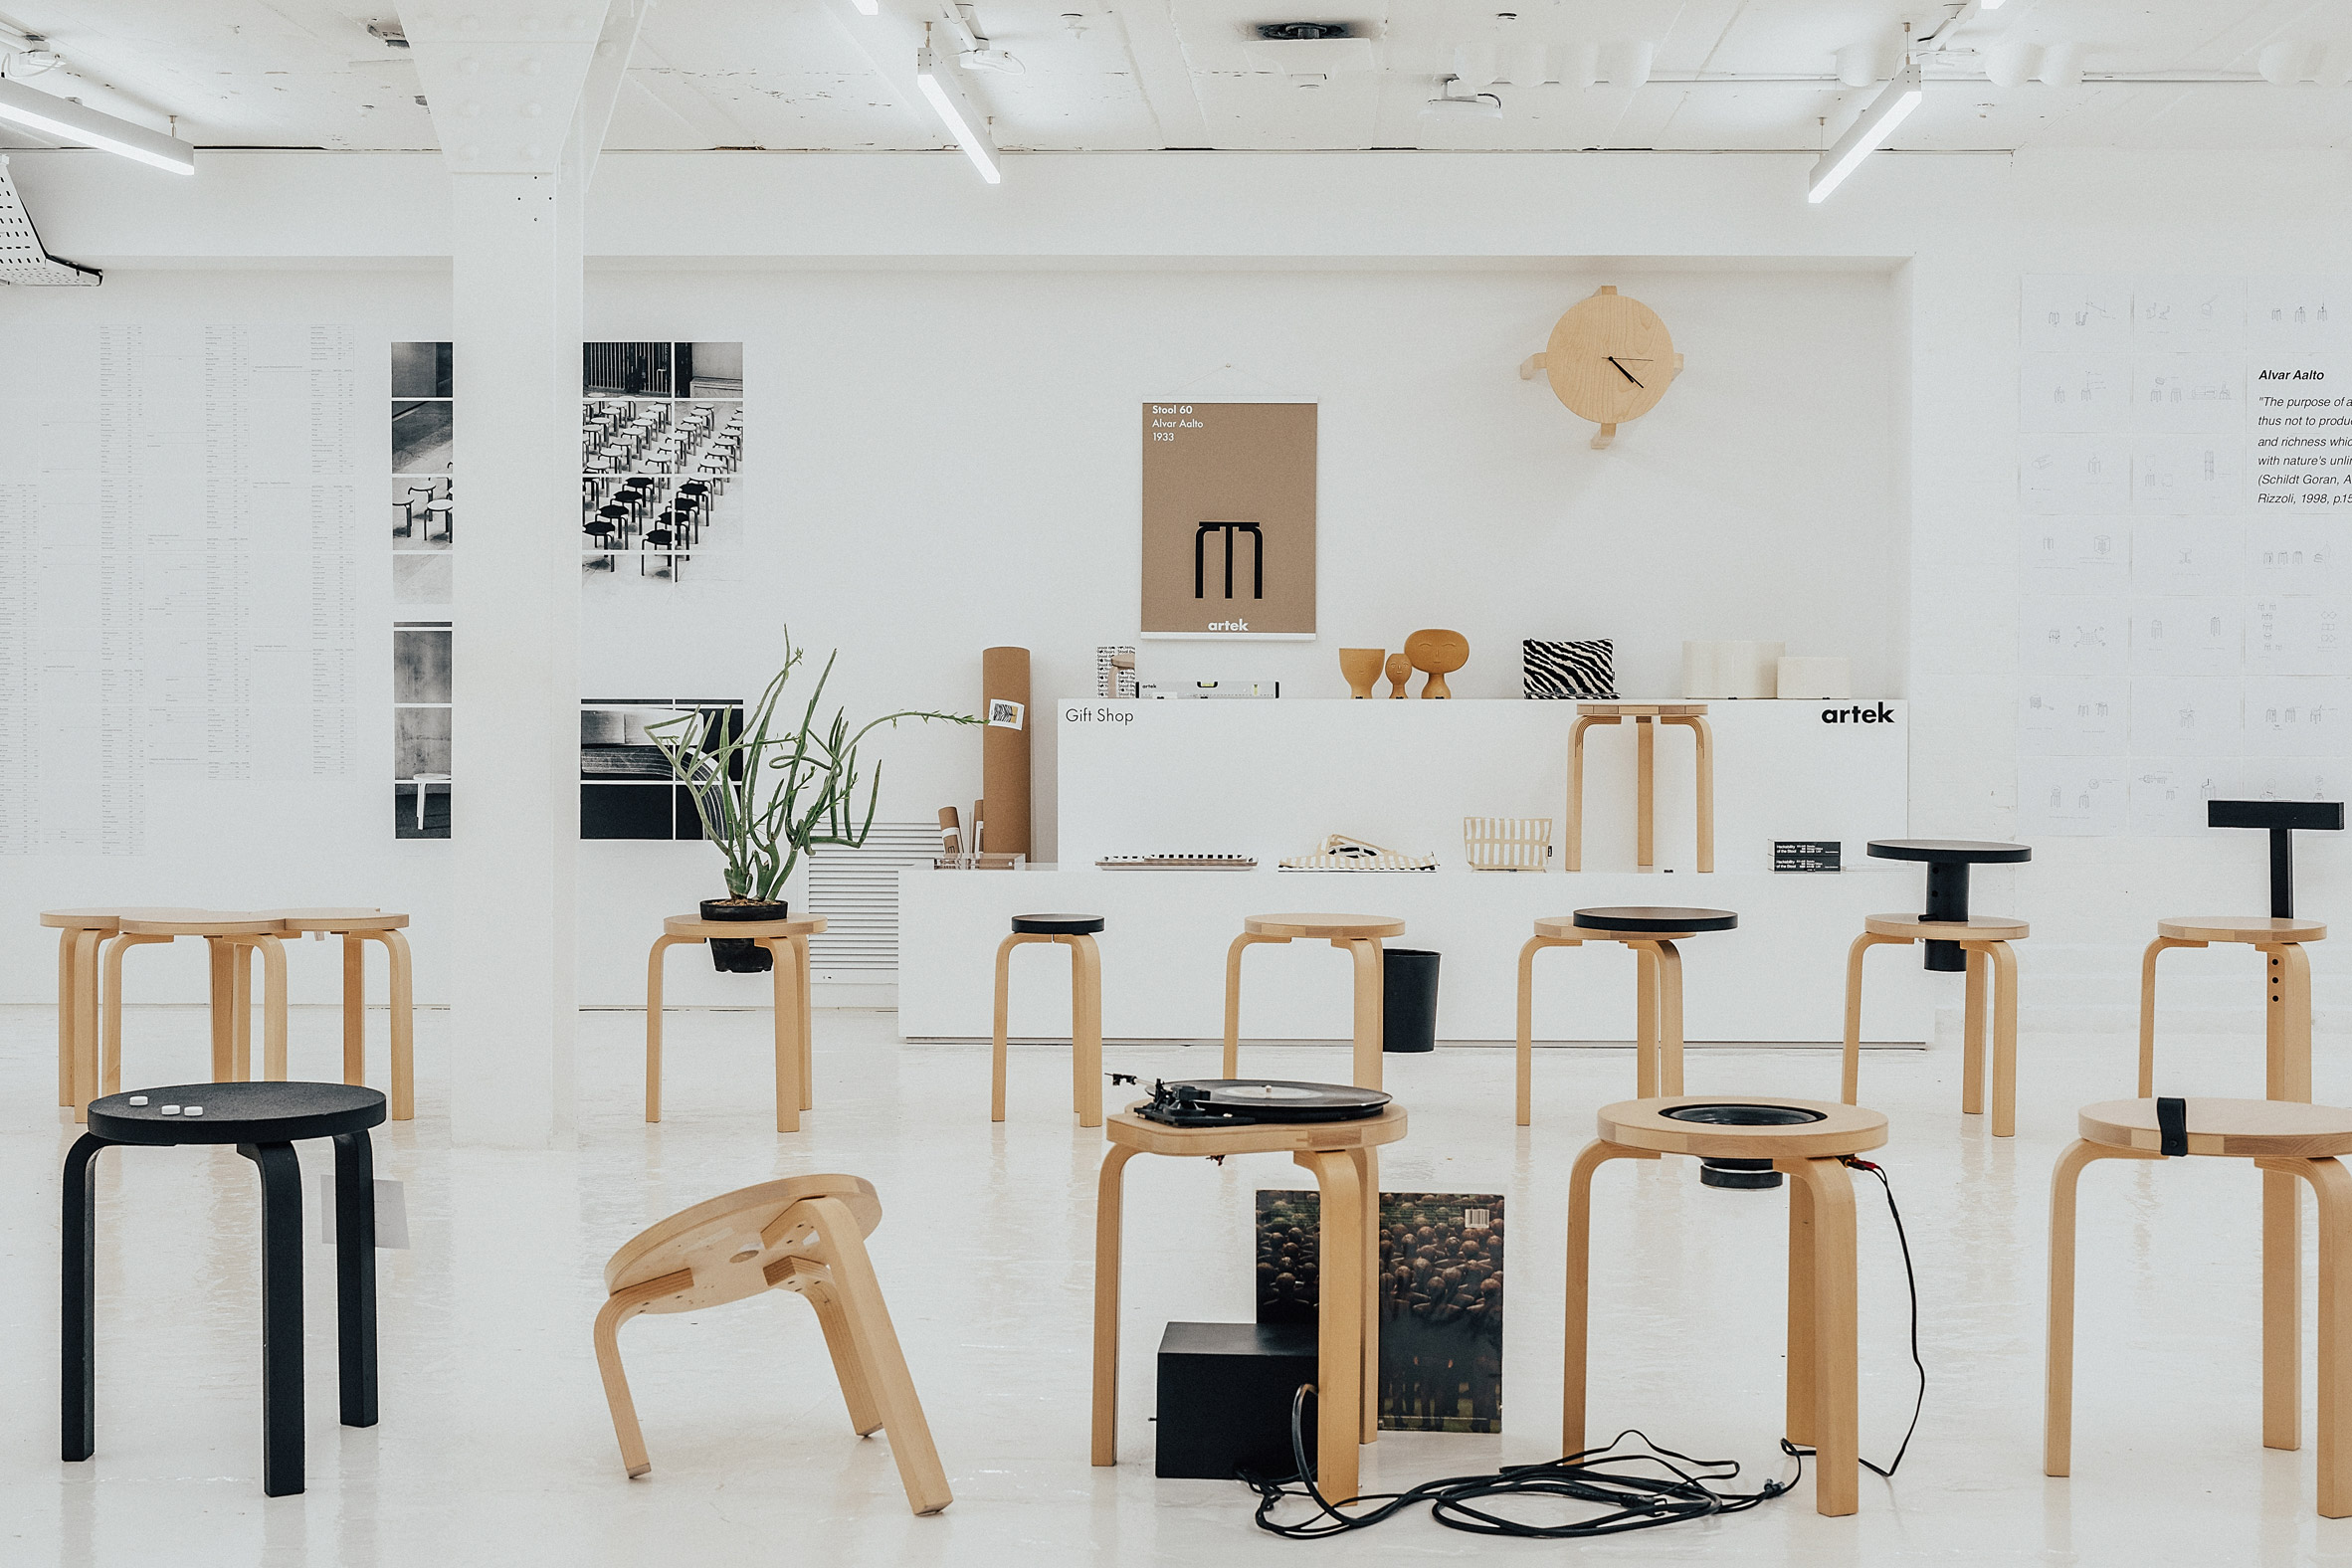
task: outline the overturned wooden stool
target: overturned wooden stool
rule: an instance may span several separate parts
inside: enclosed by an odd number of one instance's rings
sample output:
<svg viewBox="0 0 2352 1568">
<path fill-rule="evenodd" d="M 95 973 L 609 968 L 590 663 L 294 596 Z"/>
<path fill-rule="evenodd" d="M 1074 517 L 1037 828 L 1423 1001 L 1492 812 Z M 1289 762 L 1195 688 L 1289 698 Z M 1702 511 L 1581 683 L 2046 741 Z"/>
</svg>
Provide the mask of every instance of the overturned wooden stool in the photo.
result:
<svg viewBox="0 0 2352 1568">
<path fill-rule="evenodd" d="M 815 1309 L 854 1428 L 861 1437 L 885 1430 L 909 1504 L 916 1514 L 937 1513 L 953 1500 L 864 1242 L 882 1219 L 876 1188 L 860 1177 L 814 1174 L 764 1183 L 719 1196 L 661 1221 L 616 1251 L 604 1271 L 610 1295 L 594 1322 L 595 1350 L 625 1467 L 631 1478 L 648 1474 L 651 1466 L 618 1349 L 618 1328 L 637 1314 L 704 1310 L 781 1288 L 803 1295 Z"/>
<path fill-rule="evenodd" d="M 2352 1110 L 2276 1100 L 2147 1097 L 2086 1105 L 2078 1115 L 2079 1138 L 2059 1157 L 2052 1177 L 2045 1470 L 2050 1476 L 2070 1475 L 2076 1199 L 2080 1170 L 2093 1160 L 2217 1156 L 2249 1159 L 2266 1175 L 2310 1183 L 2319 1209 L 2317 1513 L 2328 1518 L 2352 1516 L 2352 1177 L 2337 1157 L 2352 1151 Z M 2284 1451 L 2299 1448 L 2299 1268 L 2275 1269 L 2269 1235 L 2275 1208 L 2265 1200 L 2262 1282 L 2262 1445 Z"/>
<path fill-rule="evenodd" d="M 1733 911 L 1669 906 L 1580 908 L 1567 918 L 1539 918 L 1519 957 L 1517 1061 L 1517 1126 L 1531 1123 L 1531 1085 L 1533 959 L 1545 947 L 1576 947 L 1589 940 L 1624 943 L 1637 956 L 1637 1095 L 1679 1095 L 1683 1089 L 1681 961 L 1675 943 L 1698 933 L 1736 928 L 1738 916 Z"/>
<path fill-rule="evenodd" d="M 1010 957 L 1016 946 L 1035 943 L 1063 944 L 1071 950 L 1073 1007 L 1073 1105 L 1081 1127 L 1101 1126 L 1101 989 L 1099 952 L 1092 936 L 1105 928 L 1105 918 L 1096 914 L 1045 913 L 1012 916 L 1011 931 L 998 948 L 995 971 L 991 1121 L 1005 1121 L 1009 1007 Z"/>
<path fill-rule="evenodd" d="M 1571 1171 L 1568 1220 L 1563 1454 L 1586 1449 L 1592 1177 L 1601 1164 L 1614 1159 L 1656 1159 L 1668 1152 L 1711 1160 L 1763 1160 L 1789 1179 L 1785 1437 L 1793 1444 L 1815 1448 L 1817 1512 L 1841 1516 L 1857 1511 L 1859 1486 L 1856 1230 L 1852 1178 L 1843 1160 L 1886 1142 L 1886 1117 L 1873 1110 L 1850 1105 L 1764 1096 L 1720 1095 L 1648 1098 L 1611 1104 L 1598 1111 L 1598 1138 L 1581 1151 Z"/>
</svg>

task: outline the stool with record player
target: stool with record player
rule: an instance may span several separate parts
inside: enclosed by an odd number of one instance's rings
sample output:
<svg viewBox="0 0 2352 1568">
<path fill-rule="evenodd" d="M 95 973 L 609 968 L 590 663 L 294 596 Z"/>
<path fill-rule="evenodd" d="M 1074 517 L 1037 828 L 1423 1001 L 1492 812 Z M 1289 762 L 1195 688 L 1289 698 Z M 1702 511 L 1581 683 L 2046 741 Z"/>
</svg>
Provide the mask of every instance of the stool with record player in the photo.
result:
<svg viewBox="0 0 2352 1568">
<path fill-rule="evenodd" d="M 1384 974 L 1382 941 L 1406 934 L 1406 921 L 1392 916 L 1327 913 L 1279 913 L 1246 916 L 1243 931 L 1229 946 L 1226 986 L 1223 1071 L 1228 1080 L 1238 1078 L 1240 1027 L 1242 954 L 1253 944 L 1285 944 L 1295 939 L 1326 940 L 1334 947 L 1351 953 L 1353 960 L 1353 1083 L 1360 1087 L 1378 1089 L 1382 1081 Z"/>
<path fill-rule="evenodd" d="M 1710 1168 L 1767 1162 L 1773 1175 L 1790 1177 L 1785 1435 L 1790 1443 L 1817 1451 L 1816 1511 L 1833 1517 L 1857 1511 L 1859 1482 L 1856 1232 L 1854 1192 L 1845 1158 L 1884 1144 L 1887 1124 L 1882 1113 L 1852 1105 L 1773 1097 L 1667 1096 L 1608 1104 L 1598 1112 L 1598 1137 L 1579 1153 L 1570 1176 L 1565 1305 L 1563 1454 L 1586 1449 L 1592 1178 L 1601 1165 L 1614 1159 L 1657 1159 L 1666 1153 L 1695 1156 Z"/>
<path fill-rule="evenodd" d="M 1123 1169 L 1132 1156 L 1215 1157 L 1245 1153 L 1284 1153 L 1315 1177 L 1321 1198 L 1316 1420 L 1317 1467 L 1321 1493 L 1336 1503 L 1358 1494 L 1359 1444 L 1376 1441 L 1378 1417 L 1377 1147 L 1405 1137 L 1407 1113 L 1382 1093 L 1324 1084 L 1229 1079 L 1155 1087 L 1155 1095 L 1105 1119 L 1107 1147 L 1100 1173 L 1096 1217 L 1091 1464 L 1116 1466 Z"/>
<path fill-rule="evenodd" d="M 1106 927 L 1101 915 L 1062 913 L 1013 915 L 1010 933 L 998 947 L 995 969 L 991 1121 L 1005 1121 L 1009 1007 L 1009 970 L 1011 954 L 1018 945 L 1040 943 L 1069 946 L 1072 960 L 1074 1108 L 1081 1128 L 1101 1125 L 1101 986 L 1099 953 L 1092 936 Z"/>
<path fill-rule="evenodd" d="M 1681 960 L 1675 942 L 1698 933 L 1736 928 L 1738 916 L 1727 910 L 1669 906 L 1590 907 L 1574 911 L 1570 917 L 1536 919 L 1532 936 L 1521 948 L 1518 967 L 1517 1125 L 1531 1124 L 1532 990 L 1534 956 L 1545 947 L 1577 947 L 1590 940 L 1624 943 L 1637 957 L 1637 1096 L 1679 1095 L 1683 1087 Z"/>
<path fill-rule="evenodd" d="M 1991 1024 L 1991 1135 L 2010 1138 L 2015 1131 L 2017 1013 L 2017 964 L 2011 941 L 2030 936 L 2029 922 L 2011 917 L 1973 914 L 1969 910 L 1969 870 L 1975 864 L 2019 864 L 2032 860 L 2031 847 L 2012 843 L 1941 840 L 1868 841 L 1865 854 L 1873 858 L 1926 863 L 1926 911 L 1916 916 L 1898 913 L 1870 915 L 1849 949 L 1841 1099 L 1850 1106 L 1858 1102 L 1863 960 L 1871 945 L 1922 943 L 1926 970 L 1965 974 L 1962 1114 L 1984 1113 L 1987 1025 Z"/>
</svg>

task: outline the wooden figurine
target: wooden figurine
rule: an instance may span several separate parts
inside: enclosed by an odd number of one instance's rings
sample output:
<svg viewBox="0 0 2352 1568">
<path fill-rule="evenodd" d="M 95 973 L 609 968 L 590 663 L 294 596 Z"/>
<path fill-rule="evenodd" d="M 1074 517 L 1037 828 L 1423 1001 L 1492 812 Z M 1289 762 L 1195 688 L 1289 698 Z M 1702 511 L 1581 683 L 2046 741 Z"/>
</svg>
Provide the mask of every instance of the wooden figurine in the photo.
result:
<svg viewBox="0 0 2352 1568">
<path fill-rule="evenodd" d="M 1405 652 L 1412 667 L 1427 673 L 1427 678 L 1420 695 L 1425 698 L 1449 698 L 1452 694 L 1444 677 L 1467 665 L 1470 648 L 1466 637 L 1455 631 L 1425 629 L 1412 634 L 1406 641 Z"/>
<path fill-rule="evenodd" d="M 1349 685 L 1351 697 L 1361 699 L 1370 697 L 1381 676 L 1385 654 L 1384 649 L 1343 648 L 1338 651 L 1341 673 Z"/>
<path fill-rule="evenodd" d="M 1391 699 L 1401 699 L 1407 695 L 1406 687 L 1413 670 L 1412 662 L 1404 652 L 1388 656 L 1385 667 L 1385 675 L 1390 684 L 1388 695 Z"/>
</svg>

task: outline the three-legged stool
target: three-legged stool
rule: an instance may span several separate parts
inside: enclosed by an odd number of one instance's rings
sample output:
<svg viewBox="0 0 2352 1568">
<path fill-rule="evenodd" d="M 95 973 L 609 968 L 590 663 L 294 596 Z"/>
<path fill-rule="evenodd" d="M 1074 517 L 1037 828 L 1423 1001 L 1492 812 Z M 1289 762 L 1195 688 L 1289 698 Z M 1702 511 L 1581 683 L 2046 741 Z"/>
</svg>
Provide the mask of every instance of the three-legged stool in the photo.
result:
<svg viewBox="0 0 2352 1568">
<path fill-rule="evenodd" d="M 390 1117 L 396 1121 L 414 1118 L 413 1054 L 413 986 L 410 953 L 401 929 L 410 921 L 406 914 L 373 910 L 332 908 L 269 910 L 290 937 L 307 933 L 340 936 L 343 978 L 341 1008 L 344 1082 L 354 1084 L 365 1082 L 365 943 L 381 942 L 387 953 L 389 996 Z"/>
<path fill-rule="evenodd" d="M 1408 1122 L 1404 1108 L 1392 1101 L 1379 1116 L 1351 1121 L 1180 1129 L 1145 1119 L 1128 1110 L 1106 1118 L 1107 1148 L 1099 1180 L 1096 1225 L 1091 1464 L 1115 1467 L 1123 1167 L 1137 1153 L 1200 1158 L 1259 1152 L 1285 1153 L 1315 1177 L 1320 1194 L 1318 1276 L 1317 1468 L 1320 1491 L 1335 1504 L 1358 1495 L 1360 1443 L 1376 1442 L 1378 1425 L 1379 1299 L 1373 1276 L 1377 1262 L 1378 1182 L 1375 1148 L 1405 1137 Z"/>
<path fill-rule="evenodd" d="M 1329 941 L 1332 946 L 1351 952 L 1354 962 L 1353 1021 L 1353 1085 L 1378 1089 L 1382 1079 L 1384 977 L 1382 940 L 1405 935 L 1406 921 L 1388 916 L 1323 913 L 1277 913 L 1246 917 L 1244 931 L 1229 947 L 1225 999 L 1224 1078 L 1239 1077 L 1241 956 L 1251 944 L 1282 944 L 1300 938 Z"/>
<path fill-rule="evenodd" d="M 2319 1207 L 2317 1512 L 2326 1518 L 2352 1516 L 2352 1176 L 2336 1157 L 2352 1151 L 2352 1110 L 2277 1100 L 2146 1097 L 2087 1105 L 2078 1113 L 2079 1138 L 2064 1151 L 2054 1170 L 2051 1207 L 2045 1473 L 2054 1477 L 2070 1475 L 2075 1230 L 2078 1176 L 2092 1160 L 2212 1156 L 2249 1158 L 2270 1179 L 2309 1182 Z M 2299 1269 L 2276 1270 L 2266 1244 L 2262 1272 L 2262 1427 L 2264 1447 L 2291 1451 L 2299 1447 Z M 2263 1232 L 2269 1241 L 2273 1209 L 2265 1193 Z"/>
<path fill-rule="evenodd" d="M 1568 1218 L 1563 1454 L 1586 1448 L 1592 1177 L 1601 1164 L 1614 1159 L 1656 1159 L 1668 1152 L 1710 1159 L 1767 1160 L 1790 1181 L 1785 1420 L 1787 1441 L 1816 1449 L 1816 1510 L 1825 1515 L 1851 1515 L 1858 1507 L 1858 1383 L 1855 1213 L 1852 1179 L 1842 1160 L 1885 1143 L 1887 1121 L 1881 1113 L 1851 1105 L 1772 1097 L 1723 1095 L 1647 1098 L 1607 1105 L 1598 1112 L 1598 1138 L 1581 1151 L 1572 1169 Z M 1727 1123 L 1729 1114 L 1788 1116 L 1779 1124 Z"/>
<path fill-rule="evenodd" d="M 1048 913 L 1012 916 L 1011 931 L 998 948 L 995 972 L 991 1121 L 1005 1120 L 1009 999 L 1009 960 L 1015 947 L 1032 942 L 1069 946 L 1072 960 L 1073 1014 L 1073 1104 L 1081 1128 L 1101 1125 L 1101 1002 L 1099 953 L 1091 934 L 1104 930 L 1105 919 L 1098 915 Z"/>
<path fill-rule="evenodd" d="M 184 934 L 204 937 L 210 950 L 212 1072 L 216 1082 L 250 1078 L 251 949 L 262 953 L 264 1027 L 263 1078 L 282 1082 L 287 1077 L 287 975 L 281 923 L 271 915 L 198 910 L 126 911 L 103 955 L 100 1006 L 100 1089 L 109 1095 L 121 1090 L 121 966 L 124 953 L 133 946 L 169 942 Z"/>
<path fill-rule="evenodd" d="M 701 943 L 716 938 L 744 939 L 768 950 L 772 956 L 777 1131 L 800 1131 L 800 1112 L 813 1108 L 809 957 L 808 938 L 828 928 L 823 916 L 804 916 L 768 921 L 707 921 L 693 914 L 665 917 L 663 934 L 651 946 L 648 963 L 646 1067 L 646 1121 L 660 1121 L 663 1025 L 664 954 L 671 946 Z"/>
<path fill-rule="evenodd" d="M 1991 1027 L 1992 1135 L 2007 1138 L 2015 1133 L 2016 959 L 2009 942 L 2030 936 L 2029 922 L 2008 917 L 1971 915 L 1968 905 L 1968 872 L 1974 864 L 2016 864 L 2032 859 L 2029 846 L 1968 841 L 1870 841 L 1865 849 L 1869 857 L 1926 863 L 1928 870 L 1926 909 L 1921 915 L 1871 914 L 1850 948 L 1847 976 L 1842 1097 L 1847 1104 L 1858 1103 L 1863 957 L 1871 945 L 1924 943 L 1924 968 L 1941 972 L 1965 972 L 1962 1113 L 1984 1113 L 1987 1022 Z"/>
<path fill-rule="evenodd" d="M 369 1129 L 386 1120 L 384 1095 L 364 1086 L 279 1081 L 180 1084 L 98 1098 L 88 1108 L 89 1129 L 69 1150 L 63 1172 L 62 1459 L 87 1461 L 95 1447 L 95 1158 L 112 1145 L 232 1144 L 257 1167 L 261 1181 L 264 1427 L 264 1492 L 275 1497 L 304 1491 L 302 1274 L 302 1192 L 295 1140 L 334 1139 L 340 1420 L 347 1427 L 377 1424 L 374 1177 Z"/>
<path fill-rule="evenodd" d="M 882 1213 L 875 1187 L 864 1179 L 845 1175 L 810 1175 L 762 1183 L 705 1201 L 656 1224 L 616 1251 L 604 1271 L 610 1295 L 595 1319 L 593 1344 L 628 1476 L 641 1477 L 652 1469 L 618 1347 L 618 1328 L 639 1314 L 698 1311 L 781 1289 L 799 1294 L 814 1307 L 854 1429 L 862 1437 L 885 1430 L 909 1504 L 916 1514 L 938 1513 L 953 1498 L 863 1239 L 878 1227 Z"/>
<path fill-rule="evenodd" d="M 1655 868 L 1655 740 L 1659 724 L 1689 726 L 1694 736 L 1696 869 L 1703 874 L 1714 870 L 1711 728 L 1706 719 L 1707 704 L 1700 702 L 1580 702 L 1570 736 L 1563 861 L 1566 872 L 1581 871 L 1583 780 L 1586 730 L 1596 725 L 1613 725 L 1630 719 L 1635 725 L 1637 756 L 1637 864 L 1647 872 Z"/>
<path fill-rule="evenodd" d="M 1517 1125 L 1531 1123 L 1532 986 L 1534 956 L 1543 947 L 1577 947 L 1590 940 L 1622 942 L 1637 956 L 1637 1096 L 1679 1095 L 1683 1089 L 1681 965 L 1675 942 L 1698 933 L 1736 928 L 1737 916 L 1733 911 L 1667 906 L 1580 908 L 1567 918 L 1542 918 L 1534 921 L 1534 934 L 1521 948 L 1518 967 Z"/>
</svg>

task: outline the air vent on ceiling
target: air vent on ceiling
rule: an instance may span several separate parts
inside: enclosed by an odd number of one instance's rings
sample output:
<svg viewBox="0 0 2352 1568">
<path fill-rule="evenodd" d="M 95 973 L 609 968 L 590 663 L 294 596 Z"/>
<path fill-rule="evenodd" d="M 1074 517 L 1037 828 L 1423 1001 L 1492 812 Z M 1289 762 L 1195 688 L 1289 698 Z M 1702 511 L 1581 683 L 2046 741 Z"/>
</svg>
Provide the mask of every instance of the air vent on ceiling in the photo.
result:
<svg viewBox="0 0 2352 1568">
<path fill-rule="evenodd" d="M 1285 75 L 1295 87 L 1317 86 L 1339 72 L 1370 72 L 1377 68 L 1372 39 L 1375 27 L 1351 22 L 1294 22 L 1255 24 L 1245 35 L 1244 52 L 1252 71 Z"/>
<path fill-rule="evenodd" d="M 1257 34 L 1262 39 L 1273 41 L 1312 41 L 1349 38 L 1354 36 L 1351 24 L 1343 22 L 1281 22 L 1257 25 Z"/>
</svg>

